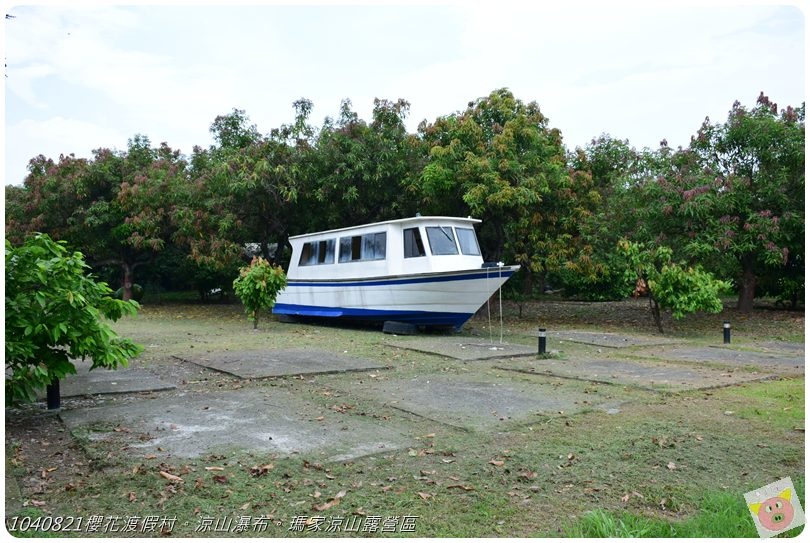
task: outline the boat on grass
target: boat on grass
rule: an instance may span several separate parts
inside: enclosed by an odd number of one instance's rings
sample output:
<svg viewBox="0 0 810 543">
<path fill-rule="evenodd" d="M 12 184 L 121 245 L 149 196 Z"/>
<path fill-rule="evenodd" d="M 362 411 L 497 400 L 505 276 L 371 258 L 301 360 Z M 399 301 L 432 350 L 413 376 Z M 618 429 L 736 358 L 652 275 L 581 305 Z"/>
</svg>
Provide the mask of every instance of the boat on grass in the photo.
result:
<svg viewBox="0 0 810 543">
<path fill-rule="evenodd" d="M 422 327 L 452 327 L 459 329 L 520 267 L 484 263 L 474 228 L 479 219 L 435 216 L 413 217 L 289 237 L 292 253 L 285 289 L 278 296 L 272 313 L 292 317 L 340 318 L 367 321 L 400 322 Z"/>
</svg>

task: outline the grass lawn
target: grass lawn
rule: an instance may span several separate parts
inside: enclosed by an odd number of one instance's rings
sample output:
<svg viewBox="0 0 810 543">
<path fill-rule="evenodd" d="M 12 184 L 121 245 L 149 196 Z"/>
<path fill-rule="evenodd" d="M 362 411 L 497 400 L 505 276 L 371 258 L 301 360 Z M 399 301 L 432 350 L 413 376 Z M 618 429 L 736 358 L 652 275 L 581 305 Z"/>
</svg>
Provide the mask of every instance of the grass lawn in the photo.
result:
<svg viewBox="0 0 810 543">
<path fill-rule="evenodd" d="M 622 401 L 619 414 L 586 407 L 573 413 L 548 412 L 478 430 L 461 428 L 421 417 L 374 399 L 369 392 L 381 382 L 431 375 L 523 379 L 486 364 L 466 362 L 385 345 L 387 336 L 372 328 L 282 324 L 267 316 L 256 333 L 237 305 L 145 304 L 138 315 L 115 324 L 115 329 L 145 346 L 145 353 L 133 363 L 179 385 L 175 391 L 63 400 L 64 409 L 158 400 L 164 395 L 253 387 L 288 391 L 323 409 L 406 428 L 414 446 L 340 462 L 325 462 L 315 455 L 264 453 L 242 450 L 220 450 L 190 460 L 126 447 L 139 437 L 126 428 L 105 428 L 121 439 L 95 440 L 92 428 L 72 432 L 40 405 L 6 411 L 6 489 L 20 489 L 17 501 L 7 508 L 7 527 L 16 522 L 15 536 L 55 536 L 55 518 L 60 518 L 60 537 L 166 535 L 177 537 L 213 536 L 318 537 L 340 536 L 495 537 L 758 537 L 742 494 L 784 477 L 791 477 L 804 504 L 805 404 L 803 375 L 790 375 L 726 387 L 677 393 L 559 378 L 560 387 Z M 278 349 L 304 346 L 381 361 L 390 367 L 371 376 L 366 372 L 243 381 L 178 361 L 193 354 L 243 349 Z M 654 327 L 643 303 L 617 303 L 542 302 L 505 307 L 504 340 L 536 346 L 531 332 L 539 327 L 655 335 Z M 761 309 L 748 317 L 734 312 L 665 323 L 669 336 L 685 344 L 702 346 L 721 343 L 723 319 L 733 321 L 735 346 L 755 349 L 764 341 L 804 342 L 804 313 Z M 559 359 L 592 357 L 602 352 L 593 345 L 567 345 Z M 476 317 L 463 332 L 488 341 L 487 318 Z"/>
</svg>

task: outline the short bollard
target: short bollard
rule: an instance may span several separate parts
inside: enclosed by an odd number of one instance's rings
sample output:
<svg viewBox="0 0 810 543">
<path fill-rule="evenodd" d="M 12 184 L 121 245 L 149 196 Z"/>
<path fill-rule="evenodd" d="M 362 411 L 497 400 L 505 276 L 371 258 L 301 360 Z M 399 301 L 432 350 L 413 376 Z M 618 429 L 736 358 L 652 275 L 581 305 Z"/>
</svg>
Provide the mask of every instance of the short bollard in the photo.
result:
<svg viewBox="0 0 810 543">
<path fill-rule="evenodd" d="M 729 321 L 724 321 L 723 326 L 723 343 L 726 344 L 730 344 L 731 342 L 731 325 Z"/>
<path fill-rule="evenodd" d="M 538 354 L 542 355 L 546 353 L 546 328 L 539 328 L 538 335 Z"/>
<path fill-rule="evenodd" d="M 61 403 L 59 381 L 60 380 L 56 379 L 46 386 L 47 402 L 47 409 L 52 410 L 58 409 L 61 407 Z"/>
</svg>

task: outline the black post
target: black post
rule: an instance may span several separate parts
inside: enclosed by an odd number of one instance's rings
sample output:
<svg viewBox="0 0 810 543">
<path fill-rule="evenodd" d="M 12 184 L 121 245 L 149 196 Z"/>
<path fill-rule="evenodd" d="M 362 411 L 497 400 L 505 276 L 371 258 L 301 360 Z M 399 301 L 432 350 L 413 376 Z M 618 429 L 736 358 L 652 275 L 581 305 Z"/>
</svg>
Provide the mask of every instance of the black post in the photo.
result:
<svg viewBox="0 0 810 543">
<path fill-rule="evenodd" d="M 46 387 L 47 399 L 47 408 L 50 410 L 59 409 L 61 405 L 59 380 L 55 379 Z"/>
<path fill-rule="evenodd" d="M 539 328 L 538 339 L 538 354 L 542 355 L 546 353 L 546 328 Z"/>
<path fill-rule="evenodd" d="M 730 344 L 731 342 L 731 326 L 729 321 L 724 321 L 723 326 L 723 343 L 726 344 Z"/>
</svg>

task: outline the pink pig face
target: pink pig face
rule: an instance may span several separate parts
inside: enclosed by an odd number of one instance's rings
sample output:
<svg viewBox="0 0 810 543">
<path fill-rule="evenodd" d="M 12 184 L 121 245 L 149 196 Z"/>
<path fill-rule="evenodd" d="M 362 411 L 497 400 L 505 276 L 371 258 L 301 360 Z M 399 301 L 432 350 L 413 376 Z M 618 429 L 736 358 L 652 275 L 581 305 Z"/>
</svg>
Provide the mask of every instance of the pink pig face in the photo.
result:
<svg viewBox="0 0 810 543">
<path fill-rule="evenodd" d="M 760 524 L 768 530 L 776 532 L 782 531 L 792 522 L 794 515 L 794 510 L 790 501 L 780 496 L 776 496 L 763 501 L 757 514 Z"/>
</svg>

